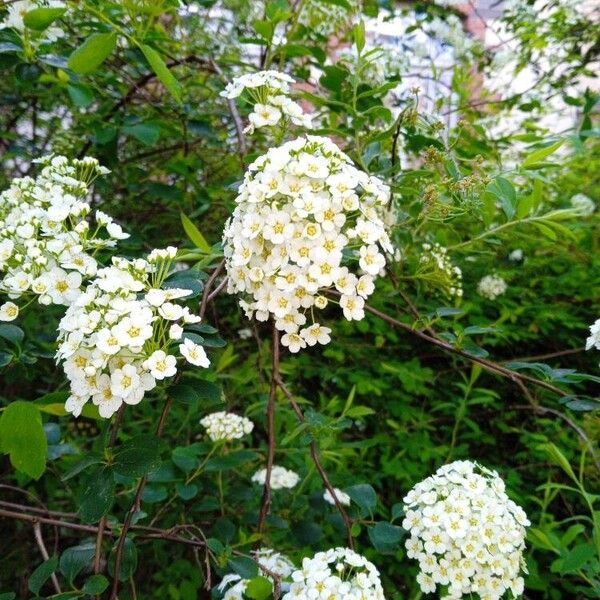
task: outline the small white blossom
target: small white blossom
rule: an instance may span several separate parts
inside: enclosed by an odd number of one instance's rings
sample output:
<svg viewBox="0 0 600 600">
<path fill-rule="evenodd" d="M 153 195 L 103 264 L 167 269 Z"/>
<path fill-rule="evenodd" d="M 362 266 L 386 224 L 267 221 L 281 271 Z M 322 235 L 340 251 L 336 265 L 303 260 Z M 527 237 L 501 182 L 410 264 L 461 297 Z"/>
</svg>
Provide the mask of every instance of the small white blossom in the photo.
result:
<svg viewBox="0 0 600 600">
<path fill-rule="evenodd" d="M 15 320 L 18 316 L 19 312 L 18 306 L 12 302 L 8 301 L 10 302 L 6 302 L 0 306 L 0 321 L 6 322 Z"/>
<path fill-rule="evenodd" d="M 600 319 L 597 319 L 589 328 L 590 332 L 590 336 L 586 339 L 586 351 L 594 347 L 598 350 L 600 350 Z"/>
<path fill-rule="evenodd" d="M 590 198 L 584 194 L 578 193 L 573 196 L 570 201 L 572 206 L 583 216 L 589 216 L 593 214 L 596 209 L 596 205 L 594 201 Z"/>
<path fill-rule="evenodd" d="M 351 498 L 348 494 L 337 488 L 333 488 L 336 496 L 340 504 L 345 506 L 349 506 L 351 502 Z M 330 504 L 335 506 L 336 504 L 334 499 L 332 495 L 328 489 L 326 489 L 323 495 L 324 500 Z"/>
</svg>

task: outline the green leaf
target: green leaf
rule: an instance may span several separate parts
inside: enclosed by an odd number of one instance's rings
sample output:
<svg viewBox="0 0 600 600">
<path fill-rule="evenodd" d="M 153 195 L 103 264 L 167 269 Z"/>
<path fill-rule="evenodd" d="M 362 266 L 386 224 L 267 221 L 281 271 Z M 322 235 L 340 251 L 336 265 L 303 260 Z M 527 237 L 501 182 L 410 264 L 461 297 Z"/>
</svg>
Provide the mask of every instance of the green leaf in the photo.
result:
<svg viewBox="0 0 600 600">
<path fill-rule="evenodd" d="M 24 25 L 28 28 L 37 31 L 43 31 L 66 12 L 66 8 L 39 7 L 29 11 L 24 15 L 23 20 Z"/>
<path fill-rule="evenodd" d="M 0 416 L 0 450 L 4 453 L 10 455 L 10 460 L 15 469 L 21 471 L 34 479 L 38 479 L 44 472 L 46 467 L 47 441 L 43 428 L 40 412 L 32 402 L 16 401 L 8 405 Z"/>
<path fill-rule="evenodd" d="M 160 459 L 159 444 L 157 438 L 151 435 L 141 435 L 133 438 L 124 443 L 117 448 L 114 454 L 113 468 L 115 472 L 125 476 L 129 476 L 138 478 L 159 467 L 161 462 Z"/>
<path fill-rule="evenodd" d="M 350 497 L 362 510 L 366 514 L 372 512 L 375 508 L 377 504 L 377 496 L 375 491 L 371 485 L 365 484 L 359 484 L 347 488 L 346 491 Z"/>
<path fill-rule="evenodd" d="M 51 574 L 55 572 L 58 566 L 58 556 L 53 556 L 38 566 L 33 572 L 29 578 L 28 583 L 28 588 L 32 593 L 37 595 L 44 584 L 47 581 Z"/>
<path fill-rule="evenodd" d="M 123 127 L 123 132 L 134 137 L 147 146 L 152 146 L 156 144 L 160 138 L 161 130 L 158 125 L 150 123 L 140 123 L 133 125 Z"/>
<path fill-rule="evenodd" d="M 24 334 L 23 330 L 19 327 L 15 325 L 11 324 L 4 323 L 0 325 L 0 337 L 1 337 L 15 344 L 21 343 L 24 338 Z"/>
<path fill-rule="evenodd" d="M 96 574 L 88 578 L 82 587 L 82 591 L 87 594 L 92 595 L 100 594 L 104 592 L 107 588 L 109 584 L 108 579 L 104 576 L 100 574 Z"/>
<path fill-rule="evenodd" d="M 102 64 L 115 49 L 117 41 L 117 36 L 115 32 L 108 32 L 106 33 L 95 33 L 88 37 L 81 46 L 74 51 L 70 56 L 68 62 L 68 67 L 73 71 L 78 74 L 84 75 L 92 73 Z"/>
<path fill-rule="evenodd" d="M 221 400 L 221 386 L 215 383 L 200 379 L 192 378 L 185 379 L 185 384 L 191 386 L 199 396 L 200 399 L 208 400 L 213 402 L 217 402 Z"/>
<path fill-rule="evenodd" d="M 205 466 L 205 471 L 221 471 L 233 469 L 243 464 L 257 459 L 258 457 L 256 453 L 250 450 L 245 449 L 234 451 L 222 456 L 215 457 L 208 461 Z"/>
<path fill-rule="evenodd" d="M 238 556 L 229 559 L 228 564 L 230 568 L 244 579 L 250 579 L 256 577 L 258 574 L 258 567 L 256 562 L 248 557 Z"/>
<path fill-rule="evenodd" d="M 595 556 L 596 552 L 594 545 L 592 543 L 579 545 L 570 550 L 567 554 L 553 562 L 551 566 L 551 571 L 560 573 L 562 575 L 575 572 L 579 570 L 591 559 Z"/>
<path fill-rule="evenodd" d="M 560 140 L 553 144 L 536 150 L 529 154 L 523 161 L 522 166 L 526 168 L 534 165 L 537 163 L 541 162 L 546 158 L 552 154 L 559 148 L 564 144 L 564 140 Z"/>
<path fill-rule="evenodd" d="M 405 532 L 402 528 L 383 521 L 379 521 L 373 526 L 368 528 L 368 535 L 373 545 L 377 551 L 387 553 L 395 551 Z"/>
<path fill-rule="evenodd" d="M 94 100 L 94 96 L 91 88 L 90 87 L 80 83 L 70 84 L 67 86 L 67 90 L 71 99 L 76 106 L 80 107 L 86 107 L 90 105 Z"/>
<path fill-rule="evenodd" d="M 265 600 L 271 596 L 273 586 L 269 580 L 262 576 L 258 576 L 251 579 L 248 583 L 245 590 L 245 596 L 253 600 Z"/>
<path fill-rule="evenodd" d="M 362 20 L 354 26 L 352 31 L 353 35 L 354 42 L 357 48 L 359 55 L 365 47 L 365 24 Z"/>
<path fill-rule="evenodd" d="M 90 565 L 95 553 L 95 543 L 89 542 L 66 549 L 61 555 L 59 564 L 60 572 L 66 577 L 71 585 L 77 576 L 85 567 Z"/>
<path fill-rule="evenodd" d="M 182 90 L 180 84 L 170 71 L 158 52 L 149 46 L 142 44 L 140 47 L 144 55 L 154 72 L 165 87 L 175 99 L 179 103 L 181 103 L 181 94 Z"/>
<path fill-rule="evenodd" d="M 191 220 L 182 212 L 180 214 L 182 225 L 186 234 L 190 240 L 194 243 L 196 247 L 200 249 L 204 252 L 209 253 L 211 248 L 202 234 Z"/>
<path fill-rule="evenodd" d="M 194 484 L 190 484 L 176 483 L 176 491 L 179 497 L 183 499 L 184 501 L 189 500 L 197 495 L 198 491 L 198 486 Z"/>
<path fill-rule="evenodd" d="M 102 463 L 101 457 L 96 455 L 87 455 L 77 463 L 63 475 L 62 480 L 63 481 L 70 479 L 80 473 L 86 469 L 90 466 Z"/>
<path fill-rule="evenodd" d="M 504 177 L 498 176 L 488 184 L 486 191 L 494 195 L 499 200 L 503 210 L 509 220 L 514 217 L 515 213 L 517 198 L 515 189 L 511 182 Z"/>
<path fill-rule="evenodd" d="M 90 473 L 87 479 L 86 484 L 81 499 L 79 509 L 79 514 L 83 522 L 88 523 L 93 523 L 98 521 L 111 509 L 114 499 L 115 485 L 113 473 L 111 467 L 103 467 Z"/>
</svg>

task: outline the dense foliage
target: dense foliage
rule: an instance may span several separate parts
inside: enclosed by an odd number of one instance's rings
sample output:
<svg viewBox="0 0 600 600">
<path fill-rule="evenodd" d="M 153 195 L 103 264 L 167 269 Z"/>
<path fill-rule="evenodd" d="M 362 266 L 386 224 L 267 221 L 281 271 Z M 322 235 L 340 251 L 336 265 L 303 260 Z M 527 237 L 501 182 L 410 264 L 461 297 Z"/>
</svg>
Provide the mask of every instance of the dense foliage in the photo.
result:
<svg viewBox="0 0 600 600">
<path fill-rule="evenodd" d="M 0 7 L 0 551 L 0 600 L 23 598 L 315 599 L 406 600 L 432 593 L 440 597 L 600 598 L 600 430 L 597 369 L 600 361 L 598 225 L 600 140 L 594 84 L 600 29 L 593 5 L 566 0 L 513 0 L 495 25 L 507 40 L 490 49 L 463 30 L 472 3 L 329 0 L 64 0 L 9 0 Z M 396 29 L 393 45 L 377 32 L 391 22 Z M 526 71 L 528 86 L 511 86 Z"/>
</svg>

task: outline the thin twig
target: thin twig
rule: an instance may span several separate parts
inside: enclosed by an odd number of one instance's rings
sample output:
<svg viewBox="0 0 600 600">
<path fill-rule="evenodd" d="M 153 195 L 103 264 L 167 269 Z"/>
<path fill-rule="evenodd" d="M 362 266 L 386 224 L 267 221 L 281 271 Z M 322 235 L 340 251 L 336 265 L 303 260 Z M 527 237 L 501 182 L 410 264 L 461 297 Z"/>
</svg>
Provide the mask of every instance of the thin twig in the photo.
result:
<svg viewBox="0 0 600 600">
<path fill-rule="evenodd" d="M 258 532 L 262 533 L 264 529 L 271 502 L 271 477 L 274 460 L 276 441 L 274 426 L 274 420 L 276 397 L 276 393 L 278 385 L 277 381 L 279 376 L 279 332 L 273 322 L 272 347 L 272 362 L 271 383 L 269 397 L 266 410 L 267 422 L 268 448 L 266 472 L 258 524 Z"/>
<path fill-rule="evenodd" d="M 405 323 L 401 322 L 365 303 L 364 310 L 377 316 L 393 326 L 408 332 L 417 337 L 448 352 L 459 355 L 471 361 L 479 364 L 488 370 L 498 374 L 514 382 L 518 380 L 530 383 L 562 396 L 568 395 L 566 392 L 555 386 L 546 382 L 527 375 L 522 374 L 502 366 L 492 361 L 475 356 L 465 351 L 461 350 L 442 340 L 416 329 Z"/>
<path fill-rule="evenodd" d="M 228 109 L 234 124 L 238 141 L 240 159 L 243 167 L 244 162 L 244 158 L 247 152 L 247 143 L 241 118 L 234 100 L 230 98 L 227 98 Z M 214 72 L 219 75 L 225 84 L 226 80 L 221 69 L 213 59 L 210 59 L 209 63 Z"/>
<path fill-rule="evenodd" d="M 44 560 L 44 561 L 48 561 L 50 557 L 44 542 L 41 530 L 41 526 L 39 521 L 35 521 L 33 524 L 33 529 L 36 542 Z M 53 572 L 50 577 L 57 594 L 63 593 L 62 591 L 55 573 Z"/>
<path fill-rule="evenodd" d="M 587 446 L 593 461 L 597 469 L 600 471 L 600 462 L 597 456 L 593 445 L 586 432 L 565 414 L 555 409 L 549 407 L 538 405 L 520 405 L 518 406 L 511 406 L 510 409 L 521 410 L 532 410 L 540 415 L 548 414 L 552 414 L 565 421 L 570 428 L 577 433 Z"/>
<path fill-rule="evenodd" d="M 124 546 L 128 530 L 130 529 L 132 520 L 135 514 L 139 509 L 141 499 L 147 480 L 147 476 L 144 476 L 139 482 L 134 499 L 126 516 L 116 548 L 115 552 L 114 575 L 110 598 L 112 600 L 117 600 L 117 596 L 119 583 L 119 577 Z M 172 397 L 167 397 L 164 404 L 156 431 L 156 436 L 161 437 L 164 430 L 165 423 L 172 404 Z"/>
<path fill-rule="evenodd" d="M 352 549 L 354 548 L 352 533 L 352 522 L 346 511 L 340 501 L 330 481 L 326 472 L 321 463 L 317 445 L 315 440 L 312 440 L 310 446 L 311 457 L 319 474 L 326 488 L 332 497 L 334 503 L 344 522 L 347 533 L 348 546 Z M 305 417 L 301 408 L 290 391 L 284 383 L 278 373 L 277 378 L 277 384 L 287 398 L 299 420 L 305 423 Z"/>
<path fill-rule="evenodd" d="M 226 261 L 223 259 L 216 268 L 211 275 L 207 281 L 203 291 L 202 297 L 199 310 L 199 317 L 204 318 L 205 313 L 208 302 L 211 289 L 216 279 L 219 275 L 224 267 Z"/>
</svg>

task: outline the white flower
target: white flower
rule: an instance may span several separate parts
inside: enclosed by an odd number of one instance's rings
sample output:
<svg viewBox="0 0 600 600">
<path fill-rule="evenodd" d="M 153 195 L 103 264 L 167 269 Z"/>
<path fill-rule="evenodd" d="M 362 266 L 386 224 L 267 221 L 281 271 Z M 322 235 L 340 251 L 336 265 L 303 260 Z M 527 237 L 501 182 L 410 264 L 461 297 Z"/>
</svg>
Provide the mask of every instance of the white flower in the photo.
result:
<svg viewBox="0 0 600 600">
<path fill-rule="evenodd" d="M 487 275 L 482 278 L 478 284 L 477 290 L 480 295 L 490 300 L 494 300 L 499 296 L 505 293 L 508 287 L 505 281 L 501 277 L 494 275 Z"/>
<path fill-rule="evenodd" d="M 344 600 L 385 600 L 378 570 L 370 561 L 348 548 L 335 548 L 324 552 L 319 552 L 312 558 L 304 558 L 302 562 L 302 568 L 293 572 L 291 576 L 293 581 L 288 592 L 284 594 L 282 600 L 321 600 L 337 599 Z"/>
<path fill-rule="evenodd" d="M 12 321 L 17 318 L 19 313 L 19 309 L 17 305 L 10 301 L 6 302 L 0 306 L 0 321 Z"/>
<path fill-rule="evenodd" d="M 379 180 L 356 169 L 348 158 L 328 138 L 305 136 L 271 149 L 250 166 L 236 198 L 237 206 L 224 231 L 224 249 L 228 279 L 228 292 L 240 294 L 240 305 L 249 317 L 262 321 L 274 316 L 276 328 L 283 332 L 281 343 L 295 353 L 308 346 L 329 343 L 331 329 L 320 324 L 314 312 L 328 306 L 327 296 L 333 286 L 342 296 L 340 304 L 346 319 L 363 319 L 365 301 L 373 292 L 375 278 L 383 273 L 386 262 L 384 252 L 389 255 L 394 250 L 387 233 L 390 189 Z"/>
<path fill-rule="evenodd" d="M 231 413 L 220 411 L 208 415 L 200 420 L 200 424 L 207 430 L 207 434 L 212 441 L 239 439 L 248 434 L 253 430 L 254 426 L 253 422 L 244 417 Z"/>
<path fill-rule="evenodd" d="M 167 377 L 171 377 L 175 375 L 176 371 L 176 359 L 173 355 L 168 355 L 162 350 L 157 350 L 151 354 L 149 358 L 145 361 L 144 366 L 155 379 L 162 380 Z"/>
<path fill-rule="evenodd" d="M 298 474 L 283 467 L 274 465 L 271 471 L 270 486 L 273 490 L 286 488 L 290 489 L 296 486 L 300 478 Z M 258 471 L 251 478 L 252 482 L 262 485 L 264 485 L 266 480 L 267 470 L 266 468 Z"/>
<path fill-rule="evenodd" d="M 276 125 L 282 117 L 281 111 L 276 107 L 266 104 L 257 104 L 253 106 L 253 111 L 249 116 L 250 123 L 257 128 Z"/>
<path fill-rule="evenodd" d="M 102 374 L 96 378 L 96 393 L 94 393 L 92 397 L 93 403 L 98 406 L 100 416 L 107 418 L 111 417 L 120 407 L 123 402 L 123 397 L 113 394 L 110 377 L 106 374 Z"/>
<path fill-rule="evenodd" d="M 210 366 L 210 362 L 203 347 L 186 338 L 183 343 L 179 345 L 180 354 L 191 364 L 202 367 L 207 368 Z"/>
<path fill-rule="evenodd" d="M 334 491 L 339 503 L 345 506 L 349 506 L 351 502 L 351 498 L 348 494 L 337 488 L 333 488 Z M 336 504 L 334 499 L 332 495 L 328 489 L 326 489 L 323 495 L 324 500 L 330 504 L 335 506 Z"/>
<path fill-rule="evenodd" d="M 589 328 L 590 332 L 590 336 L 586 339 L 586 351 L 594 347 L 600 351 L 600 319 L 597 319 Z"/>
<path fill-rule="evenodd" d="M 405 543 L 409 557 L 419 560 L 420 572 L 417 579 L 423 593 L 434 593 L 437 585 L 448 586 L 449 597 L 458 598 L 476 592 L 482 597 L 499 600 L 508 589 L 520 589 L 522 584 L 520 573 L 525 545 L 525 527 L 530 524 L 523 510 L 507 497 L 504 485 L 497 473 L 469 461 L 457 461 L 439 468 L 434 475 L 419 483 L 404 498 L 405 518 L 402 525 L 410 534 Z"/>
<path fill-rule="evenodd" d="M 524 254 L 522 249 L 516 249 L 512 251 L 511 251 L 508 256 L 509 260 L 516 262 L 519 262 L 523 260 Z"/>
<path fill-rule="evenodd" d="M 182 336 L 184 330 L 181 326 L 175 323 L 169 327 L 169 339 L 174 340 L 180 340 Z"/>
<path fill-rule="evenodd" d="M 580 213 L 584 216 L 590 216 L 595 212 L 596 206 L 595 202 L 590 198 L 584 194 L 578 193 L 572 197 L 570 201 L 572 206 Z"/>
</svg>

